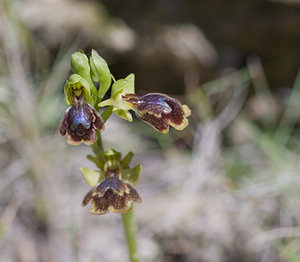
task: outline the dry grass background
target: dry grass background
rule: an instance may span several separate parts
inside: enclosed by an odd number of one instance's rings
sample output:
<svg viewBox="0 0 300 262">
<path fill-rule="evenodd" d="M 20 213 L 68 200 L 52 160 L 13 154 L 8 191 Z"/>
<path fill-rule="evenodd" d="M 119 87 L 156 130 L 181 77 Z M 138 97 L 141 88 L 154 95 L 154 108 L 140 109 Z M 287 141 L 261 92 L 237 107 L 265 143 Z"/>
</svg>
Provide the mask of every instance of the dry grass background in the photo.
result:
<svg viewBox="0 0 300 262">
<path fill-rule="evenodd" d="M 300 234 L 299 167 L 299 99 L 300 75 L 293 86 L 279 94 L 270 90 L 260 59 L 254 55 L 247 59 L 247 66 L 238 71 L 226 67 L 216 80 L 199 85 L 199 72 L 190 71 L 185 74 L 185 94 L 177 98 L 190 105 L 193 113 L 189 127 L 181 133 L 172 130 L 169 135 L 160 135 L 144 124 L 137 121 L 132 126 L 114 116 L 107 124 L 104 139 L 106 148 L 113 147 L 125 154 L 132 149 L 136 154 L 134 161 L 143 165 L 143 172 L 137 188 L 143 198 L 143 203 L 136 206 L 136 217 L 138 225 L 138 241 L 142 261 L 175 262 L 241 262 L 253 261 L 268 262 L 300 262 L 299 238 Z M 85 146 L 73 147 L 67 145 L 65 139 L 57 135 L 57 126 L 65 108 L 62 86 L 70 70 L 69 62 L 70 54 L 80 47 L 99 41 L 117 52 L 124 52 L 136 43 L 135 33 L 119 19 L 109 17 L 104 7 L 98 4 L 96 9 L 90 2 L 66 1 L 44 1 L 44 5 L 32 0 L 28 1 L 2 1 L 0 12 L 0 179 L 0 262 L 20 261 L 24 262 L 49 261 L 127 261 L 127 251 L 123 235 L 120 216 L 116 214 L 93 216 L 80 203 L 88 188 L 81 176 L 79 168 L 83 166 L 94 168 L 85 157 L 91 150 Z M 172 50 L 183 59 L 194 57 L 208 66 L 216 60 L 217 53 L 198 28 L 190 25 L 176 28 L 164 28 L 154 41 L 155 46 L 149 49 L 150 54 L 160 47 Z M 64 42 L 54 56 L 49 47 Z M 103 29 L 100 34 L 94 30 L 98 26 Z M 75 33 L 79 26 L 82 30 L 78 37 Z M 68 17 L 68 11 L 75 15 Z M 125 45 L 119 45 L 123 38 Z"/>
</svg>

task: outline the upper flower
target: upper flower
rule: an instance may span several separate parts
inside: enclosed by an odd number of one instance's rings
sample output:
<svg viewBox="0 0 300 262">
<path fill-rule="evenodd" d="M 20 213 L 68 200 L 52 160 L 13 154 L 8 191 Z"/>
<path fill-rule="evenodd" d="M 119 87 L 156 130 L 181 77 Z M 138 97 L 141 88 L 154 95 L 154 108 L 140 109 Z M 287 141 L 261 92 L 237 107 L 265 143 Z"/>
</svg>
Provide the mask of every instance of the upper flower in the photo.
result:
<svg viewBox="0 0 300 262">
<path fill-rule="evenodd" d="M 168 133 L 170 125 L 179 130 L 184 129 L 188 124 L 187 116 L 190 116 L 191 112 L 187 105 L 183 105 L 176 99 L 160 93 L 151 93 L 144 96 L 139 96 L 134 93 L 134 74 L 130 74 L 124 79 L 120 79 L 113 84 L 112 87 L 111 97 L 108 99 L 99 103 L 99 107 L 108 106 L 113 106 L 113 110 L 118 116 L 132 122 L 132 117 L 128 110 L 133 110 L 138 118 L 154 127 L 154 128 L 163 133 Z"/>
<path fill-rule="evenodd" d="M 187 116 L 190 116 L 191 112 L 187 105 L 183 105 L 176 99 L 160 93 L 151 93 L 141 97 L 134 94 L 127 94 L 122 97 L 125 101 L 130 103 L 133 107 L 132 108 L 138 118 L 152 126 L 159 131 L 163 133 L 168 133 L 170 125 L 174 127 L 175 129 L 180 130 L 184 129 L 188 124 Z"/>
<path fill-rule="evenodd" d="M 82 142 L 88 145 L 92 144 L 96 141 L 97 137 L 95 129 L 102 131 L 104 130 L 104 124 L 99 114 L 92 106 L 85 102 L 83 97 L 79 98 L 73 98 L 73 105 L 67 109 L 65 113 L 61 122 L 59 130 L 61 135 L 67 134 L 68 143 L 73 145 L 77 145 Z"/>
</svg>

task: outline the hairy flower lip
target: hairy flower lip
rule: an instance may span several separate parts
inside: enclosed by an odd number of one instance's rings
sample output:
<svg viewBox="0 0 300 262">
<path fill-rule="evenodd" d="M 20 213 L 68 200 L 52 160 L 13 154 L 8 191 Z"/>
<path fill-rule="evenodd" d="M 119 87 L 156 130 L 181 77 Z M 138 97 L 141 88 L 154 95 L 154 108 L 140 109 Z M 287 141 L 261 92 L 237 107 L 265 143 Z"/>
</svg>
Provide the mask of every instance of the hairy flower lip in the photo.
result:
<svg viewBox="0 0 300 262">
<path fill-rule="evenodd" d="M 147 123 L 162 133 L 168 133 L 169 129 L 169 126 L 171 126 L 178 130 L 184 129 L 189 123 L 186 117 L 190 116 L 191 112 L 187 105 L 183 105 L 176 99 L 160 93 L 151 93 L 140 97 L 140 96 L 133 94 L 127 94 L 122 96 L 123 99 L 133 105 L 133 109 L 137 117 L 143 121 Z"/>
<path fill-rule="evenodd" d="M 139 203 L 143 201 L 135 189 L 129 184 L 124 182 L 117 177 L 106 177 L 104 180 L 92 188 L 85 196 L 82 202 L 82 206 L 86 206 L 90 201 L 92 205 L 90 212 L 92 214 L 101 215 L 106 213 L 110 211 L 117 213 L 123 213 L 128 212 L 131 208 L 131 203 L 134 202 Z"/>
<path fill-rule="evenodd" d="M 104 124 L 99 114 L 92 106 L 85 102 L 83 98 L 76 98 L 76 96 L 73 100 L 73 105 L 67 109 L 64 115 L 60 125 L 59 131 L 61 135 L 67 134 L 67 142 L 72 145 L 79 145 L 80 143 L 84 143 L 88 145 L 92 144 L 96 141 L 97 137 L 95 129 L 102 131 L 104 130 Z"/>
</svg>

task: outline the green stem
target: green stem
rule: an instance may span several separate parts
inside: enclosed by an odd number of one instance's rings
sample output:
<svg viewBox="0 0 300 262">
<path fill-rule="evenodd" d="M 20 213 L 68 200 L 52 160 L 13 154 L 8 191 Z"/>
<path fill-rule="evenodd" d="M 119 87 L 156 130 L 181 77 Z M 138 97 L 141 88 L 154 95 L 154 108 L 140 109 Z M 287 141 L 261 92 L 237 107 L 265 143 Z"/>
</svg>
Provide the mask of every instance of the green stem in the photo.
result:
<svg viewBox="0 0 300 262">
<path fill-rule="evenodd" d="M 130 260 L 132 262 L 139 262 L 138 256 L 137 253 L 136 230 L 136 225 L 134 217 L 134 204 L 132 204 L 132 208 L 129 212 L 121 214 L 123 224 L 124 232 L 128 247 Z M 91 146 L 93 151 L 98 158 L 103 158 L 103 154 L 104 150 L 101 134 L 97 129 L 97 141 Z M 110 106 L 103 112 L 101 116 L 104 122 L 105 123 L 112 114 L 113 112 L 113 108 L 114 107 Z"/>
<path fill-rule="evenodd" d="M 105 123 L 112 114 L 113 112 L 113 106 L 109 106 L 102 114 L 101 116 L 104 122 Z"/>
<path fill-rule="evenodd" d="M 94 153 L 98 158 L 102 159 L 102 154 L 104 151 L 104 150 L 101 133 L 97 130 L 96 129 L 97 137 L 97 141 L 91 146 Z M 112 114 L 113 112 L 113 108 L 114 107 L 110 106 L 103 112 L 101 116 L 103 120 L 104 124 L 107 121 Z"/>
<path fill-rule="evenodd" d="M 128 247 L 130 260 L 132 262 L 139 262 L 137 251 L 136 231 L 136 224 L 134 218 L 134 206 L 132 203 L 132 208 L 129 212 L 121 214 L 122 218 L 123 226 L 126 239 Z"/>
</svg>

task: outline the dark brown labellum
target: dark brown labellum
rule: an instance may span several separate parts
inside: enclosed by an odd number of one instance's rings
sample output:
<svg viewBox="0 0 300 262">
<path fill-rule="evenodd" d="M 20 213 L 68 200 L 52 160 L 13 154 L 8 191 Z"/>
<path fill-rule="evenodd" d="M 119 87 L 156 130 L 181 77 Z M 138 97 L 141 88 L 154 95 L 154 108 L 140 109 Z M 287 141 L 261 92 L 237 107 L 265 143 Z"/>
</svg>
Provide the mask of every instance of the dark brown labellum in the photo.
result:
<svg viewBox="0 0 300 262">
<path fill-rule="evenodd" d="M 185 105 L 181 105 L 181 103 L 176 99 L 160 93 L 151 93 L 144 96 L 140 97 L 134 94 L 127 94 L 122 98 L 133 105 L 137 117 L 143 121 L 149 124 L 159 131 L 163 133 L 168 133 L 169 125 L 173 126 L 176 129 L 181 130 L 185 128 L 188 124 L 187 118 L 190 114 L 190 109 Z"/>
<path fill-rule="evenodd" d="M 82 205 L 86 206 L 90 201 L 92 205 L 90 213 L 99 215 L 104 214 L 110 211 L 118 213 L 123 213 L 128 212 L 131 208 L 132 201 L 133 202 L 141 203 L 141 198 L 137 192 L 130 184 L 122 182 L 119 178 L 115 177 L 107 177 L 101 182 L 97 185 L 92 188 L 86 195 L 83 200 Z"/>
<path fill-rule="evenodd" d="M 82 99 L 76 99 L 73 105 L 67 109 L 61 122 L 59 131 L 61 135 L 67 134 L 68 142 L 69 144 L 76 145 L 80 144 L 82 142 L 88 145 L 92 144 L 96 141 L 97 137 L 95 129 L 102 131 L 104 130 L 104 124 L 99 114 L 92 106 L 87 103 Z"/>
</svg>

